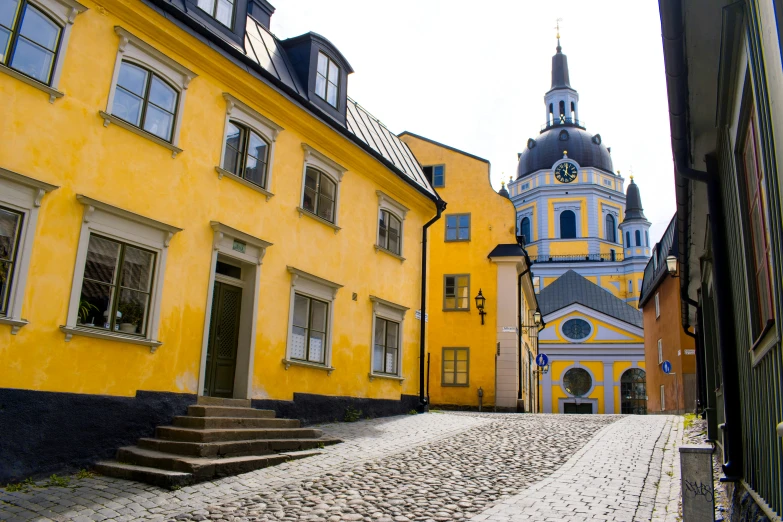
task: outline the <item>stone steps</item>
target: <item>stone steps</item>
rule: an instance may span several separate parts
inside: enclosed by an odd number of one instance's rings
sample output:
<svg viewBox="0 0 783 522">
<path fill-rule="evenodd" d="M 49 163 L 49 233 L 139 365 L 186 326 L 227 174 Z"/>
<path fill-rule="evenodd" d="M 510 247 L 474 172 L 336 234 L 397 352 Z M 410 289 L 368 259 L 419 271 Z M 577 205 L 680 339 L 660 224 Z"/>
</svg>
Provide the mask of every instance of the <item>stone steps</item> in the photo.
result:
<svg viewBox="0 0 783 522">
<path fill-rule="evenodd" d="M 189 406 L 187 416 L 178 416 L 173 419 L 173 426 L 160 426 L 156 428 L 156 438 L 141 438 L 137 445 L 119 448 L 116 461 L 103 461 L 96 464 L 96 470 L 106 475 L 145 482 L 162 487 L 179 487 L 201 481 L 243 473 L 279 464 L 286 461 L 318 454 L 321 447 L 342 442 L 338 439 L 322 438 L 321 429 L 301 428 L 298 420 L 275 418 L 275 411 L 251 409 L 249 400 L 199 397 L 196 405 Z"/>
<path fill-rule="evenodd" d="M 209 457 L 214 458 L 232 456 L 263 455 L 277 452 L 306 450 L 317 449 L 323 446 L 335 444 L 341 442 L 339 439 L 327 439 L 323 438 L 309 439 L 266 439 L 208 442 L 188 442 L 167 440 L 151 438 L 141 438 L 137 444 L 140 448 L 193 457 Z"/>
</svg>

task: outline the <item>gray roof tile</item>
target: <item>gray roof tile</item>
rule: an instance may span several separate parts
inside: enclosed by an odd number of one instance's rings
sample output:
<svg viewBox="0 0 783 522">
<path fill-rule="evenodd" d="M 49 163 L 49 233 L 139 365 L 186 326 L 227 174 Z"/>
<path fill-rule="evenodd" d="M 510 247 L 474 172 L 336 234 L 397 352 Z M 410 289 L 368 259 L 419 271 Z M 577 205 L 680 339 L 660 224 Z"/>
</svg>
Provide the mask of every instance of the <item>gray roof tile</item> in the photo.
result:
<svg viewBox="0 0 783 522">
<path fill-rule="evenodd" d="M 538 296 L 538 300 L 541 312 L 544 316 L 573 304 L 580 304 L 626 323 L 642 328 L 643 324 L 642 312 L 629 305 L 625 302 L 572 270 L 569 270 L 541 291 Z"/>
</svg>

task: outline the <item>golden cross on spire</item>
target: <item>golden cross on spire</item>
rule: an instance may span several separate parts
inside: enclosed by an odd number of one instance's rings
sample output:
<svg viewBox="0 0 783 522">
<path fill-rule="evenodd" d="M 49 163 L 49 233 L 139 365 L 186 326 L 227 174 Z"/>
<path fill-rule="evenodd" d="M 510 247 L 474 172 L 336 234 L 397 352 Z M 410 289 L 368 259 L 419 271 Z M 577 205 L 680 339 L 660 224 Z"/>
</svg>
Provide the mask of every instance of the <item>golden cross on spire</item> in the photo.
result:
<svg viewBox="0 0 783 522">
<path fill-rule="evenodd" d="M 556 20 L 556 24 L 557 36 L 556 36 L 559 41 L 560 38 L 560 34 L 559 23 L 564 19 L 560 18 L 557 18 Z"/>
</svg>

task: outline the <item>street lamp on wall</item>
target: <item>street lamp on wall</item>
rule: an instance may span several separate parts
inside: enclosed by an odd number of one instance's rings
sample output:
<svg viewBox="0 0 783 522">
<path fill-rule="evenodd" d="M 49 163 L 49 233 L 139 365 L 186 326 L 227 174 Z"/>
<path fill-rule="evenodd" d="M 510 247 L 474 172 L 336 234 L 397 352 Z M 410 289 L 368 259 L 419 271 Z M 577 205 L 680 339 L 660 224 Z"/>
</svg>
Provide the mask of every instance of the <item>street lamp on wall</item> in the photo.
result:
<svg viewBox="0 0 783 522">
<path fill-rule="evenodd" d="M 666 259 L 667 268 L 670 275 L 675 277 L 677 273 L 677 263 L 678 265 L 677 257 L 673 255 L 669 255 Z"/>
<path fill-rule="evenodd" d="M 485 305 L 485 298 L 482 293 L 481 288 L 475 298 L 476 307 L 479 311 L 481 318 L 481 324 L 484 325 L 484 316 L 488 313 L 484 311 Z"/>
</svg>

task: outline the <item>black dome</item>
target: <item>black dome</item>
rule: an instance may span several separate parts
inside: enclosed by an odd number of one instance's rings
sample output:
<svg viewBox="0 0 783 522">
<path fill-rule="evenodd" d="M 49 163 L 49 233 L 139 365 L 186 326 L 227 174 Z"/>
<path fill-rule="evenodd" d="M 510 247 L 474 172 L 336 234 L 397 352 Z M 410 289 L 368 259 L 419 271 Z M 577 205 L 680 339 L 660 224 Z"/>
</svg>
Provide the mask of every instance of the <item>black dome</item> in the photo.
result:
<svg viewBox="0 0 783 522">
<path fill-rule="evenodd" d="M 639 188 L 635 183 L 631 175 L 630 183 L 627 189 L 626 196 L 626 208 L 624 222 L 641 219 L 642 220 L 647 220 L 643 212 Z"/>
<path fill-rule="evenodd" d="M 541 133 L 536 140 L 530 138 L 525 149 L 519 156 L 517 179 L 539 170 L 550 169 L 555 162 L 563 158 L 563 150 L 567 151 L 568 157 L 574 160 L 582 167 L 592 167 L 600 169 L 609 173 L 613 173 L 613 163 L 607 147 L 603 145 L 599 134 L 593 136 L 581 128 L 569 125 L 556 125 L 550 127 Z"/>
</svg>

